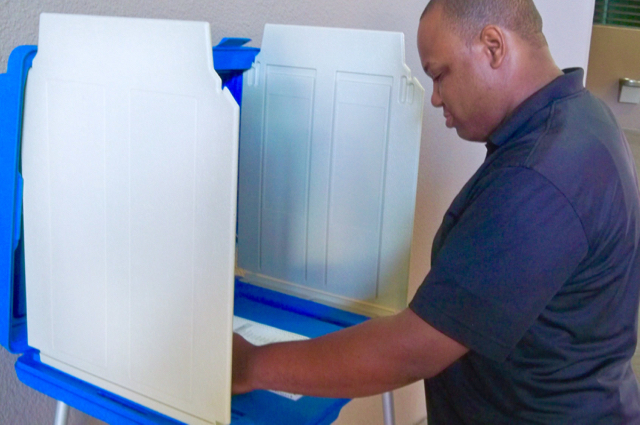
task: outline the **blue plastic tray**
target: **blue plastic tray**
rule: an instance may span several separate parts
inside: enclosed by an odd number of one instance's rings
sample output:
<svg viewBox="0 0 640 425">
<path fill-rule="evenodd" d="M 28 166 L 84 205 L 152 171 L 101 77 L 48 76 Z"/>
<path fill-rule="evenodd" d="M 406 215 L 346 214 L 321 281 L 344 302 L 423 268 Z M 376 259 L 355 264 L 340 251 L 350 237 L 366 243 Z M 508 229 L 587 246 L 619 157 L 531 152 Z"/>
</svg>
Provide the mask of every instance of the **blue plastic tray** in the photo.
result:
<svg viewBox="0 0 640 425">
<path fill-rule="evenodd" d="M 28 386 L 108 423 L 129 424 L 179 424 L 179 422 L 43 364 L 40 360 L 38 351 L 27 346 L 26 298 L 23 260 L 24 254 L 22 243 L 22 184 L 20 158 L 20 149 L 24 92 L 28 71 L 37 52 L 37 46 L 19 46 L 10 55 L 6 74 L 0 74 L 0 319 L 0 344 L 14 354 L 21 354 L 15 365 L 18 378 Z M 365 317 L 236 281 L 235 291 L 235 315 L 310 337 L 315 337 L 365 321 Z M 306 397 L 293 401 L 267 391 L 255 391 L 251 393 L 232 397 L 232 425 L 239 425 L 328 425 L 338 417 L 340 410 L 349 400 Z M 224 38 L 213 50 L 214 67 L 239 104 L 242 97 L 242 73 L 250 68 L 259 49 L 243 46 L 249 39 Z"/>
</svg>

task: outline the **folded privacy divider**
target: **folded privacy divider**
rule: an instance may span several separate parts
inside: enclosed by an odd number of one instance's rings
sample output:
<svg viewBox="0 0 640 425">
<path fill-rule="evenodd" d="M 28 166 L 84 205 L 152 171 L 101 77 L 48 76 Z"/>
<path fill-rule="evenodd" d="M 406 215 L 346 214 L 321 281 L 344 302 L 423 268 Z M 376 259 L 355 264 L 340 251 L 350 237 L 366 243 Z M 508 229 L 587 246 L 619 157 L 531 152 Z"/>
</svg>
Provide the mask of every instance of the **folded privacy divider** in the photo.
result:
<svg viewBox="0 0 640 425">
<path fill-rule="evenodd" d="M 387 315 L 406 307 L 410 251 L 414 215 L 424 91 L 404 62 L 404 37 L 403 33 L 279 25 L 266 25 L 261 49 L 251 70 L 245 74 L 241 126 L 238 219 L 238 264 L 246 281 L 371 315 Z"/>
<path fill-rule="evenodd" d="M 39 349 L 42 362 L 147 407 L 192 424 L 229 423 L 236 210 L 236 196 L 239 107 L 214 70 L 209 23 L 45 14 L 41 16 L 38 52 L 26 85 L 22 155 L 29 346 Z"/>
</svg>

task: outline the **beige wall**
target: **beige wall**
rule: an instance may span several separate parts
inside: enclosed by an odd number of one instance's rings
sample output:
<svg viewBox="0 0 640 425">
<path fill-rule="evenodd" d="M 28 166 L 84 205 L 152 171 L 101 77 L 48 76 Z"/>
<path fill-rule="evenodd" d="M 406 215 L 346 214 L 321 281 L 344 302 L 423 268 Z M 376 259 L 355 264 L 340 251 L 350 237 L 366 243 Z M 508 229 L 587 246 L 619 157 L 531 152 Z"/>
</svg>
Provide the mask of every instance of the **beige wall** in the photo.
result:
<svg viewBox="0 0 640 425">
<path fill-rule="evenodd" d="M 590 55 L 587 78 L 587 88 L 607 103 L 623 128 L 640 131 L 640 105 L 618 103 L 619 86 L 618 82 L 620 78 L 628 78 L 640 80 L 640 29 L 634 29 L 610 26 L 594 25 L 592 34 Z"/>
</svg>

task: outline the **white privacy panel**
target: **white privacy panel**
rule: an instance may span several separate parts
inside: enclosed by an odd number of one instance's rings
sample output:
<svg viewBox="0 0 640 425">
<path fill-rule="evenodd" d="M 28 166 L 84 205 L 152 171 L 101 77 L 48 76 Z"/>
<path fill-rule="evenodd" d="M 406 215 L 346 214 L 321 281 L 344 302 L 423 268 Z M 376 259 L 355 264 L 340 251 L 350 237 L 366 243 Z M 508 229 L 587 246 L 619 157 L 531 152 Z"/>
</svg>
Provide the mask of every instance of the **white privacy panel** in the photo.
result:
<svg viewBox="0 0 640 425">
<path fill-rule="evenodd" d="M 275 25 L 266 25 L 261 50 L 252 69 L 245 74 L 241 126 L 238 214 L 238 263 L 247 280 L 310 298 L 353 308 L 371 314 L 388 314 L 406 306 L 410 248 L 413 223 L 424 90 L 404 63 L 404 38 L 402 33 Z"/>
<path fill-rule="evenodd" d="M 231 345 L 236 215 L 238 107 L 214 71 L 208 23 L 43 14 L 41 18 L 38 52 L 28 79 L 25 108 L 22 159 L 24 181 L 25 252 L 30 345 L 41 350 L 41 358 L 47 364 L 172 417 L 191 424 L 230 423 Z"/>
</svg>

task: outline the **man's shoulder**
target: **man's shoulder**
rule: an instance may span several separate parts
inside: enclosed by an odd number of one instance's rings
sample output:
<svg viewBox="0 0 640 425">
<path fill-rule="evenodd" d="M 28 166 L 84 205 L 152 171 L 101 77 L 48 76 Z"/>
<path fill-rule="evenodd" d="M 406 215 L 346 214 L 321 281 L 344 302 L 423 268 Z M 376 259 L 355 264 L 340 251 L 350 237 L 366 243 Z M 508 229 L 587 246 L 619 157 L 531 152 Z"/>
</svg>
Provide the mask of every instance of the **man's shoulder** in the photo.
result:
<svg viewBox="0 0 640 425">
<path fill-rule="evenodd" d="M 582 90 L 569 96 L 557 99 L 538 112 L 538 116 L 531 120 L 526 131 L 522 131 L 488 158 L 483 172 L 487 176 L 507 167 L 518 167 L 535 171 L 546 178 L 569 196 L 577 189 L 576 183 L 595 180 L 613 182 L 628 178 L 633 173 L 619 164 L 628 160 L 628 148 L 622 132 L 613 115 L 606 105 L 586 90 Z"/>
<path fill-rule="evenodd" d="M 539 121 L 540 125 L 506 146 L 501 158 L 496 158 L 493 172 L 505 167 L 520 167 L 539 174 L 562 193 L 570 203 L 590 235 L 596 235 L 595 230 L 637 219 L 627 214 L 638 215 L 637 208 L 628 208 L 639 203 L 635 165 L 623 132 L 608 107 L 585 89 L 570 96 L 554 101 L 545 112 L 547 119 Z"/>
<path fill-rule="evenodd" d="M 613 148 L 624 145 L 621 130 L 609 108 L 600 100 L 585 89 L 570 96 L 556 100 L 550 105 L 546 119 L 535 134 L 535 138 L 532 143 L 530 152 L 526 159 L 525 165 L 543 171 L 549 167 L 556 168 L 559 163 L 565 165 L 591 163 L 595 161 L 607 161 L 612 154 L 606 154 Z"/>
</svg>

